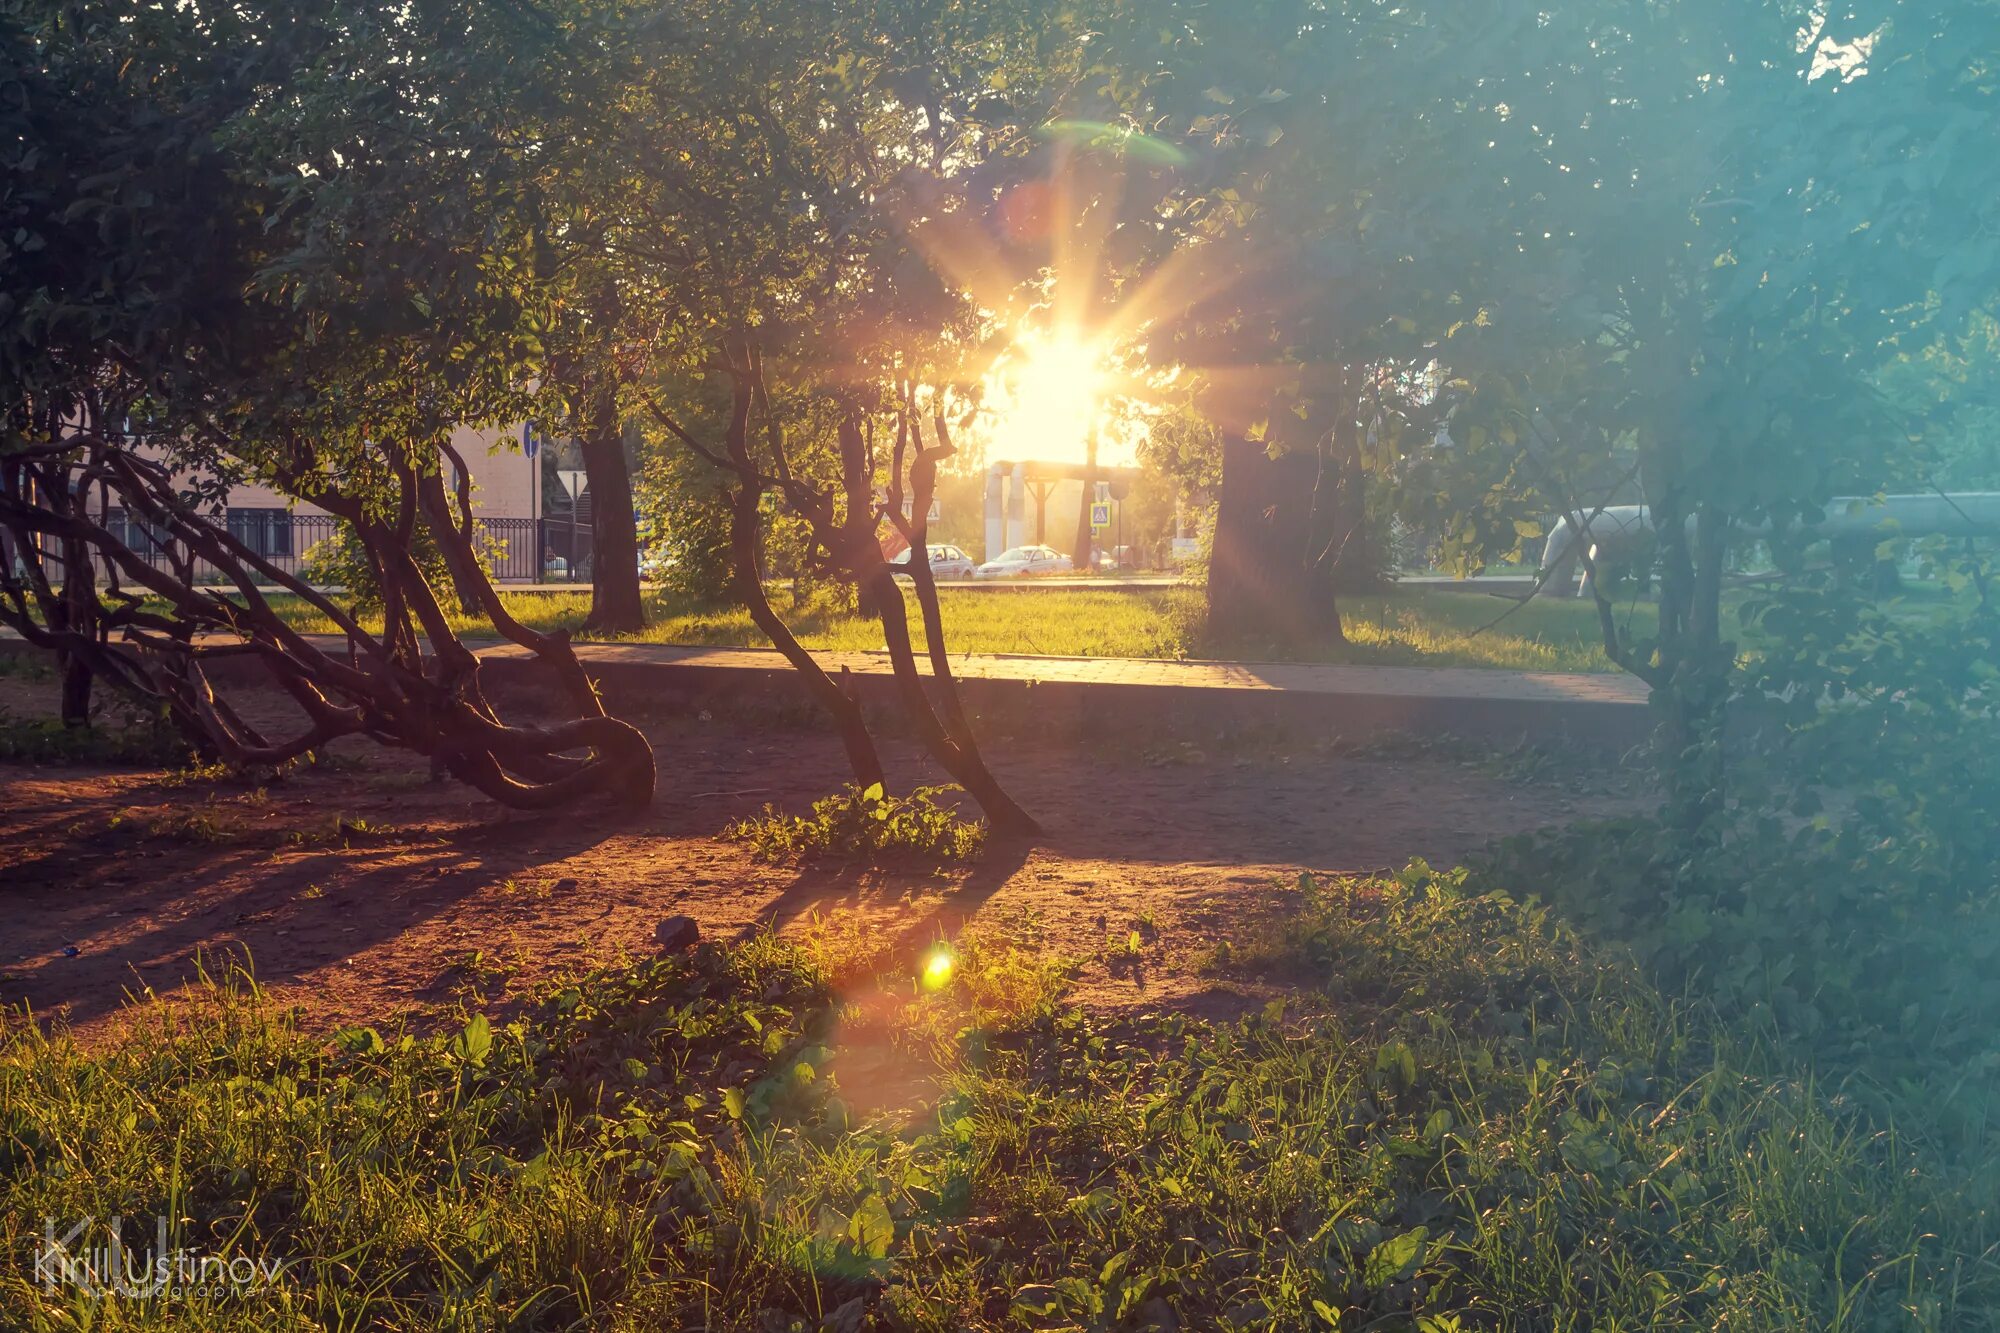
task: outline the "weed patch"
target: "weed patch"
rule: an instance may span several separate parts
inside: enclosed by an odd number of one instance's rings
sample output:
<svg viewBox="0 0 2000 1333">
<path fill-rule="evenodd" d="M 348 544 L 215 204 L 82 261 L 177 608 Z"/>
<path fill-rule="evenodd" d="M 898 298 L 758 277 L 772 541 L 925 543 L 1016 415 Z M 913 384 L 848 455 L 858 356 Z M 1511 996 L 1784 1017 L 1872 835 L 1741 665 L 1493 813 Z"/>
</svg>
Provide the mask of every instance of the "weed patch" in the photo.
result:
<svg viewBox="0 0 2000 1333">
<path fill-rule="evenodd" d="M 760 815 L 730 825 L 725 836 L 748 843 L 760 859 L 780 864 L 823 860 L 939 867 L 964 863 L 975 857 L 985 842 L 985 822 L 964 820 L 954 809 L 937 804 L 936 798 L 953 788 L 917 788 L 907 796 L 886 795 L 879 783 L 864 789 L 854 786 L 815 802 L 809 815 L 790 816 L 767 804 Z"/>
<path fill-rule="evenodd" d="M 1417 867 L 1388 881 L 1303 881 L 1289 927 L 1240 942 L 1227 965 L 1282 970 L 1331 1000 L 1294 1019 L 1279 1002 L 1245 1023 L 1106 1019 L 1067 1007 L 1029 921 L 934 948 L 836 990 L 829 962 L 856 965 L 853 941 L 755 939 L 593 973 L 549 990 L 504 1027 L 477 1013 L 438 1037 L 358 1028 L 315 1038 L 233 976 L 190 1003 L 145 1009 L 123 1042 L 96 1053 L 16 1019 L 0 1035 L 0 1302 L 28 1329 L 73 1328 L 74 1293 L 49 1294 L 29 1278 L 43 1218 L 167 1217 L 173 1245 L 281 1265 L 259 1297 L 120 1307 L 127 1324 L 229 1330 L 279 1326 L 784 1330 L 1265 1328 L 1990 1328 L 2000 1290 L 1986 1216 L 1918 1142 L 1869 1124 L 1698 1008 L 1672 1003 L 1542 910 Z M 919 1103 L 888 1118 L 859 1111 L 867 1093 L 901 1078 Z"/>
<path fill-rule="evenodd" d="M 97 765 L 180 768 L 190 763 L 193 756 L 186 740 L 163 719 L 129 709 L 113 722 L 81 727 L 66 727 L 55 719 L 16 717 L 0 707 L 0 761 L 52 765 Z"/>
</svg>

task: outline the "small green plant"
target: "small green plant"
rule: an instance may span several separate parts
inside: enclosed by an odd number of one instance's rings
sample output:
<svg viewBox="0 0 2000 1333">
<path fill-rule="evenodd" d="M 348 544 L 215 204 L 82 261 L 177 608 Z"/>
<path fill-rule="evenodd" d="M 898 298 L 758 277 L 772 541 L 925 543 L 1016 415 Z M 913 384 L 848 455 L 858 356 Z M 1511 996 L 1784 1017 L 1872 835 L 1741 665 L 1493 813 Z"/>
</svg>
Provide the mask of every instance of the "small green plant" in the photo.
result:
<svg viewBox="0 0 2000 1333">
<path fill-rule="evenodd" d="M 39 764 L 86 764 L 182 767 L 193 757 L 186 739 L 162 716 L 127 707 L 119 712 L 115 720 L 83 727 L 66 727 L 53 718 L 19 718 L 0 707 L 0 761 Z"/>
<path fill-rule="evenodd" d="M 825 859 L 941 866 L 967 862 L 979 852 L 987 833 L 984 821 L 965 821 L 954 809 L 937 804 L 936 797 L 954 788 L 937 787 L 917 788 L 905 797 L 887 795 L 879 782 L 864 789 L 854 785 L 816 802 L 807 816 L 790 816 L 767 804 L 758 816 L 731 824 L 725 835 L 750 844 L 757 858 L 777 864 Z"/>
<path fill-rule="evenodd" d="M 26 680 L 44 680 L 53 675 L 50 659 L 45 655 L 38 652 L 0 649 L 0 678 L 11 677 Z"/>
<path fill-rule="evenodd" d="M 334 534 L 312 545 L 303 556 L 303 573 L 307 581 L 319 587 L 342 587 L 354 610 L 364 616 L 381 611 L 382 601 L 377 573 L 350 524 L 341 520 Z M 418 524 L 411 550 L 432 589 L 451 589 L 455 585 L 442 551 L 426 520 Z M 475 543 L 474 554 L 481 567 L 491 576 L 493 560 L 499 543 L 483 532 Z"/>
<path fill-rule="evenodd" d="M 226 781 L 236 775 L 227 763 L 217 762 L 210 763 L 197 761 L 163 775 L 158 781 L 158 785 L 170 789 L 197 786 L 213 786 Z"/>
</svg>

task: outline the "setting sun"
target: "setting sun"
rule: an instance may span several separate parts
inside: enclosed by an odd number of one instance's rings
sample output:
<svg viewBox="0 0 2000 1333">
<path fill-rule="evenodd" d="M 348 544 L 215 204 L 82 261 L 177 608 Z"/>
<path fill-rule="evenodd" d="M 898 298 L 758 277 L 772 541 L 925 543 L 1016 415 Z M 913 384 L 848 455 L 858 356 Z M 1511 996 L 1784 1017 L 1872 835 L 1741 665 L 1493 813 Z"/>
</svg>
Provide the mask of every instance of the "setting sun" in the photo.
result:
<svg viewBox="0 0 2000 1333">
<path fill-rule="evenodd" d="M 1084 459 L 1089 431 L 1100 422 L 1111 377 L 1105 350 L 1077 338 L 1030 336 L 1017 342 L 1012 352 L 996 365 L 989 381 L 989 399 L 994 421 L 989 458 L 1073 463 Z"/>
</svg>

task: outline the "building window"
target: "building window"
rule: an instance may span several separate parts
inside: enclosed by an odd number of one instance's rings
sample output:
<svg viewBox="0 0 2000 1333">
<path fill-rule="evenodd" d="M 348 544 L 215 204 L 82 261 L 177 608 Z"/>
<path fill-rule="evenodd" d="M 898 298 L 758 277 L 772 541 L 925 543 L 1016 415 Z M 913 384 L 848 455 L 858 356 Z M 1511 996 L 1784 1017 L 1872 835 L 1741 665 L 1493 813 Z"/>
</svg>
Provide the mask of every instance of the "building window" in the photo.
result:
<svg viewBox="0 0 2000 1333">
<path fill-rule="evenodd" d="M 287 557 L 293 555 L 292 516 L 286 509 L 230 507 L 226 513 L 229 534 L 255 554 L 264 558 Z"/>
<path fill-rule="evenodd" d="M 124 509 L 114 507 L 107 510 L 104 516 L 104 526 L 114 539 L 143 559 L 152 560 L 167 547 L 168 538 L 143 520 L 133 517 Z"/>
</svg>

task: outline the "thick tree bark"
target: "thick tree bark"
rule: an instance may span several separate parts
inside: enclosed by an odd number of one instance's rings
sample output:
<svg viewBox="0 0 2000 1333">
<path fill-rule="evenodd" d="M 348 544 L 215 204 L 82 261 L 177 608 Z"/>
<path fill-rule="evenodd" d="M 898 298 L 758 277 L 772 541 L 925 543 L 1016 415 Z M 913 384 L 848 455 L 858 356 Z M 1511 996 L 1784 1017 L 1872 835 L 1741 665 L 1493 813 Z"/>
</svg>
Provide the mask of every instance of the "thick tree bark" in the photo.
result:
<svg viewBox="0 0 2000 1333">
<path fill-rule="evenodd" d="M 63 628 L 71 633 L 88 636 L 95 633 L 97 602 L 95 568 L 84 541 L 64 541 Z M 90 723 L 94 674 L 85 654 L 70 652 L 59 655 L 60 679 L 60 719 L 65 728 L 87 727 Z"/>
<path fill-rule="evenodd" d="M 91 718 L 92 687 L 94 678 L 87 659 L 80 654 L 69 653 L 60 655 L 60 716 L 63 727 L 76 728 L 88 726 Z"/>
<path fill-rule="evenodd" d="M 595 633 L 638 633 L 646 627 L 646 616 L 640 586 L 633 486 L 623 439 L 622 423 L 614 397 L 608 391 L 598 396 L 579 442 L 592 500 L 592 606 L 584 628 Z"/>
<path fill-rule="evenodd" d="M 1317 435 L 1320 456 L 1312 524 L 1317 547 L 1316 564 L 1328 584 L 1325 613 L 1330 621 L 1329 630 L 1336 640 L 1345 641 L 1337 599 L 1338 593 L 1364 589 L 1379 572 L 1372 566 L 1365 528 L 1365 471 L 1361 449 L 1361 429 L 1357 399 L 1359 376 L 1351 367 L 1342 371 L 1329 427 Z"/>
<path fill-rule="evenodd" d="M 1324 537 L 1318 542 L 1313 507 L 1320 461 L 1316 452 L 1292 451 L 1272 459 L 1262 443 L 1225 435 L 1223 442 L 1223 467 L 1208 580 L 1209 627 L 1224 635 L 1252 634 L 1280 639 L 1341 634 L 1333 586 L 1319 557 L 1325 547 Z"/>
</svg>

